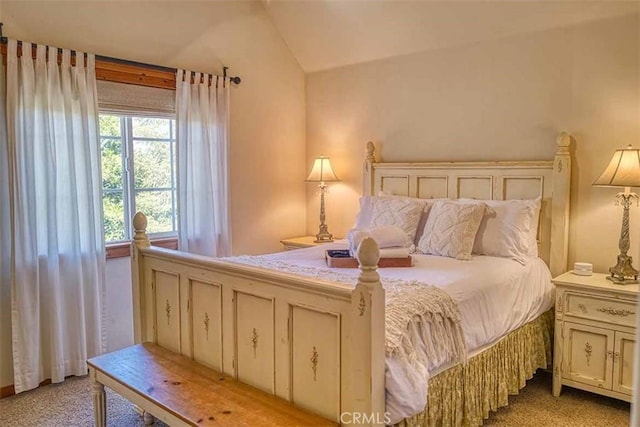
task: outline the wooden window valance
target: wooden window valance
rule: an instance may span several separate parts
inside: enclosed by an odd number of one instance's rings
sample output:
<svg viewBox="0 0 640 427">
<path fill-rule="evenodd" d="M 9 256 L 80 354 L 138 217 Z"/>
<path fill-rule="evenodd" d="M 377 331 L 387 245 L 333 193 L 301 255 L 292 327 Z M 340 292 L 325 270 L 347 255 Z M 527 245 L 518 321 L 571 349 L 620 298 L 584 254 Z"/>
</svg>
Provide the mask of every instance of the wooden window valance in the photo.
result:
<svg viewBox="0 0 640 427">
<path fill-rule="evenodd" d="M 124 60 L 96 55 L 96 59 L 95 63 L 97 80 L 100 80 L 151 87 L 164 89 L 175 90 L 176 84 L 176 69 Z M 6 66 L 7 47 L 5 43 L 0 43 L 0 52 L 3 58 L 3 64 Z M 230 77 L 232 83 L 236 84 L 240 83 L 240 77 Z M 71 63 L 75 66 L 75 52 L 72 51 Z M 18 55 L 22 56 L 22 47 L 20 43 L 18 46 Z M 33 45 L 32 56 L 35 60 L 35 45 Z M 209 84 L 215 83 L 215 75 L 209 82 Z M 60 53 L 58 56 L 58 62 L 62 61 Z M 192 84 L 194 78 L 193 73 L 191 78 Z"/>
</svg>

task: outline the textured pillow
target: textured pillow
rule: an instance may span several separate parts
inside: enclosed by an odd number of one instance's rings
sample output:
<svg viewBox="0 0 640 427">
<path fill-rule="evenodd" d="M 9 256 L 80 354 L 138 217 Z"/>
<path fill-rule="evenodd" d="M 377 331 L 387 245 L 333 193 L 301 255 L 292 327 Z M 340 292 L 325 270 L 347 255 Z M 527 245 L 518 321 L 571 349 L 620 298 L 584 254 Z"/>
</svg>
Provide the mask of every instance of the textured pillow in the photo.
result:
<svg viewBox="0 0 640 427">
<path fill-rule="evenodd" d="M 487 255 L 511 258 L 525 265 L 528 258 L 537 256 L 537 218 L 541 199 L 531 200 L 487 200 L 479 201 L 461 199 L 469 203 L 482 203 L 489 207 L 491 212 L 485 215 L 480 225 L 473 247 L 473 253 Z"/>
<path fill-rule="evenodd" d="M 474 241 L 485 211 L 485 203 L 463 203 L 452 201 L 437 201 L 432 207 L 426 223 L 424 232 L 419 241 L 418 248 L 423 253 L 450 257 L 462 260 L 470 260 Z"/>
<path fill-rule="evenodd" d="M 371 217 L 371 227 L 384 226 L 396 226 L 400 228 L 405 232 L 413 243 L 416 233 L 426 202 L 422 200 L 404 197 L 376 197 L 373 202 L 373 207 Z"/>
<path fill-rule="evenodd" d="M 378 194 L 379 197 L 394 197 L 407 199 L 419 201 L 420 203 L 424 203 L 424 207 L 423 212 L 417 227 L 414 243 L 417 246 L 419 240 L 423 233 L 429 213 L 434 203 L 438 201 L 451 200 L 447 198 L 436 198 L 428 199 L 414 198 L 406 196 L 399 196 L 380 191 Z"/>
</svg>

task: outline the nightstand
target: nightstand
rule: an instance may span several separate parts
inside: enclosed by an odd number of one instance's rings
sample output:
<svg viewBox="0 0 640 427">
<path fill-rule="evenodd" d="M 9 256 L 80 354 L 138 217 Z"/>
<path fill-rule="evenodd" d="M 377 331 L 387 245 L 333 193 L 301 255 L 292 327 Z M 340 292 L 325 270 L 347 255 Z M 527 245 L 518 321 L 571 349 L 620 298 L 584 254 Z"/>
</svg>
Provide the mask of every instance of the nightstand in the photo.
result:
<svg viewBox="0 0 640 427">
<path fill-rule="evenodd" d="M 556 287 L 553 387 L 553 396 L 559 396 L 562 386 L 566 385 L 630 402 L 632 397 L 634 354 L 634 346 L 636 339 L 636 315 L 639 285 L 617 285 L 606 279 L 606 275 L 595 273 L 591 276 L 582 276 L 569 272 L 552 279 Z"/>
<path fill-rule="evenodd" d="M 286 239 L 280 241 L 284 246 L 286 250 L 290 250 L 315 246 L 329 242 L 317 243 L 315 241 L 317 236 L 305 236 L 301 237 Z"/>
</svg>

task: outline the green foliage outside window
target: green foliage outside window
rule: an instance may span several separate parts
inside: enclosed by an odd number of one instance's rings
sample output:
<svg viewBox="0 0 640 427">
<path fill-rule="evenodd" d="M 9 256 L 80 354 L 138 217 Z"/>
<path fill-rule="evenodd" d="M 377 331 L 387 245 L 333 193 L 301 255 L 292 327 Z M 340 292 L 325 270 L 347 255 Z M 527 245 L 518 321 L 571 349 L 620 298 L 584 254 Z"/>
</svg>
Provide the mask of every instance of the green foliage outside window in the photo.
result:
<svg viewBox="0 0 640 427">
<path fill-rule="evenodd" d="M 101 138 L 104 218 L 105 241 L 119 241 L 131 238 L 126 226 L 125 216 L 130 216 L 136 211 L 143 211 L 148 218 L 148 233 L 175 232 L 175 145 L 172 138 L 173 123 L 171 119 L 138 117 L 130 118 L 112 115 L 100 115 L 100 130 Z M 125 165 L 127 161 L 127 143 L 129 144 L 132 158 L 128 168 L 134 176 L 128 177 Z"/>
</svg>

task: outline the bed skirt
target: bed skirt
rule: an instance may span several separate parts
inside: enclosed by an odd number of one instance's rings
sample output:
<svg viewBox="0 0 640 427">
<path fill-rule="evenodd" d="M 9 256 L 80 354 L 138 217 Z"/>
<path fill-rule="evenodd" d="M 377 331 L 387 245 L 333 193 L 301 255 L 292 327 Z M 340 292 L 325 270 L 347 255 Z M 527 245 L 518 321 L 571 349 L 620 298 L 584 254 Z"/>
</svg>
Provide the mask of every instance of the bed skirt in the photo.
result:
<svg viewBox="0 0 640 427">
<path fill-rule="evenodd" d="M 493 346 L 469 359 L 466 364 L 460 364 L 444 371 L 429 380 L 428 402 L 426 410 L 397 424 L 400 427 L 431 426 L 481 426 L 484 419 L 488 418 L 489 412 L 508 405 L 508 396 L 516 394 L 525 386 L 526 380 L 530 379 L 538 368 L 547 368 L 551 361 L 552 334 L 554 325 L 554 313 L 552 309 L 512 332 Z"/>
</svg>

